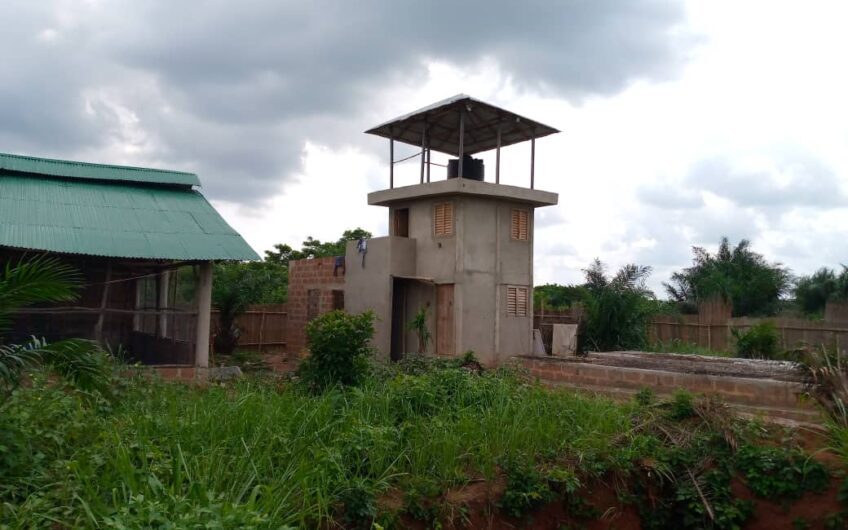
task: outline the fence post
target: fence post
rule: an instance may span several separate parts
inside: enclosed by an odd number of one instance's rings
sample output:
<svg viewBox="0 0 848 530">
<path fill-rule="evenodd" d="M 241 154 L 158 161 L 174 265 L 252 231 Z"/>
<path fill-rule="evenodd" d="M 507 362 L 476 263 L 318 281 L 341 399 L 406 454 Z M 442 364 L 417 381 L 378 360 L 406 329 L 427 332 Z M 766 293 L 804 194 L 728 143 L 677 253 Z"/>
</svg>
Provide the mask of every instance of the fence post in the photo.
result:
<svg viewBox="0 0 848 530">
<path fill-rule="evenodd" d="M 264 307 L 261 316 L 260 321 L 258 341 L 258 350 L 260 354 L 262 354 L 263 338 L 263 334 L 266 314 L 266 310 Z"/>
</svg>

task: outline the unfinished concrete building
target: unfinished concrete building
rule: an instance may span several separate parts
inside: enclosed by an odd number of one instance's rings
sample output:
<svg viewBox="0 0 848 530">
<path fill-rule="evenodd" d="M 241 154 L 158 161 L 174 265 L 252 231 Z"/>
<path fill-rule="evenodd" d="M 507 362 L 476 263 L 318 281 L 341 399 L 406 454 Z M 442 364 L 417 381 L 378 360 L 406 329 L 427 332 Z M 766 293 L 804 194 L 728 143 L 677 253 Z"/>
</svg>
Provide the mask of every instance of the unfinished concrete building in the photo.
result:
<svg viewBox="0 0 848 530">
<path fill-rule="evenodd" d="M 532 353 L 532 311 L 534 209 L 557 204 L 558 194 L 535 189 L 535 141 L 558 130 L 465 95 L 459 95 L 372 128 L 366 132 L 389 139 L 390 150 L 389 188 L 368 194 L 368 204 L 388 207 L 390 235 L 361 242 L 351 242 L 346 249 L 345 307 L 349 312 L 374 311 L 377 317 L 374 345 L 381 356 L 397 360 L 419 349 L 418 337 L 408 323 L 424 308 L 431 339 L 425 352 L 442 356 L 460 355 L 471 349 L 485 364 L 495 364 L 511 356 Z M 531 142 L 528 188 L 500 184 L 500 148 L 525 141 Z M 396 141 L 420 147 L 420 183 L 394 188 L 394 146 Z M 431 150 L 457 157 L 449 161 L 446 180 L 431 180 Z M 496 149 L 494 182 L 485 181 L 483 162 L 470 156 Z"/>
</svg>

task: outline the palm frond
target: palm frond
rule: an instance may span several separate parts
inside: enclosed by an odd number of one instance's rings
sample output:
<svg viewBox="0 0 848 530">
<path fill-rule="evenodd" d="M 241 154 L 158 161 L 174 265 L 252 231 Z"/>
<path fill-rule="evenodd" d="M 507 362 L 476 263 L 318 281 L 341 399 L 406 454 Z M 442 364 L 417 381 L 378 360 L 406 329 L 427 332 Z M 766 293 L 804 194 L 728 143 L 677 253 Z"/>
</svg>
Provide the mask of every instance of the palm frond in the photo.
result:
<svg viewBox="0 0 848 530">
<path fill-rule="evenodd" d="M 34 257 L 26 257 L 15 263 L 8 263 L 0 273 L 0 331 L 7 329 L 12 316 L 19 308 L 42 302 L 57 302 L 76 300 L 81 284 L 82 276 L 75 268 L 61 262 L 58 258 L 42 255 Z"/>
<path fill-rule="evenodd" d="M 91 390 L 102 389 L 107 383 L 110 369 L 108 355 L 97 342 L 83 339 L 67 339 L 48 344 L 44 342 L 38 351 L 45 365 L 74 385 L 85 390 Z"/>
<path fill-rule="evenodd" d="M 17 386 L 20 381 L 21 375 L 26 369 L 39 363 L 41 357 L 37 347 L 32 344 L 26 344 L 22 345 L 15 344 L 11 345 L 0 345 L 0 390 L 4 390 Z"/>
</svg>

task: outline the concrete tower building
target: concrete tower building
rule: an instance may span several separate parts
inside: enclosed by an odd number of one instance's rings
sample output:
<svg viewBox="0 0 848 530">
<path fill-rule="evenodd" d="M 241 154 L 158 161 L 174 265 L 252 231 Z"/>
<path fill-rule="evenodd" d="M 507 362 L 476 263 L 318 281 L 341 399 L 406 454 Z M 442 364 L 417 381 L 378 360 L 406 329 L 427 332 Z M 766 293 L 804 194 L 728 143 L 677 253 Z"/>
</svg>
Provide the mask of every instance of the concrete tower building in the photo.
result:
<svg viewBox="0 0 848 530">
<path fill-rule="evenodd" d="M 532 305 L 534 209 L 557 204 L 558 194 L 534 189 L 535 141 L 558 130 L 465 95 L 459 95 L 372 128 L 366 132 L 390 139 L 389 188 L 368 194 L 368 204 L 388 207 L 390 234 L 361 243 L 351 242 L 346 249 L 345 306 L 349 312 L 374 311 L 377 317 L 374 345 L 381 356 L 397 360 L 419 349 L 418 337 L 408 323 L 423 309 L 431 337 L 426 353 L 452 357 L 472 349 L 482 362 L 491 365 L 515 355 L 532 353 L 533 309 Z M 525 141 L 531 142 L 528 188 L 500 184 L 500 148 Z M 420 184 L 394 188 L 394 142 L 408 143 L 420 148 Z M 431 149 L 457 157 L 448 163 L 446 180 L 431 181 Z M 482 161 L 470 155 L 496 149 L 494 182 L 485 181 Z"/>
</svg>

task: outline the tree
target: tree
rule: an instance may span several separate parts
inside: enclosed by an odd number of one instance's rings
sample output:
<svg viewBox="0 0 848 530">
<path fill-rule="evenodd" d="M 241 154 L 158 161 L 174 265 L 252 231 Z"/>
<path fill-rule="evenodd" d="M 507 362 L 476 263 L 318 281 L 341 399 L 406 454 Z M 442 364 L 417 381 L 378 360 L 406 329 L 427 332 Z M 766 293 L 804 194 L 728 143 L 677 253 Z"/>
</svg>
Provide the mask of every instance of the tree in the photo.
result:
<svg viewBox="0 0 848 530">
<path fill-rule="evenodd" d="M 551 309 L 565 309 L 577 304 L 585 302 L 588 296 L 588 292 L 584 286 L 578 285 L 547 284 L 534 287 L 534 307 L 538 309 L 544 308 Z"/>
<path fill-rule="evenodd" d="M 310 236 L 303 242 L 300 250 L 294 250 L 289 244 L 276 244 L 273 249 L 265 252 L 265 260 L 282 263 L 288 265 L 289 261 L 294 260 L 323 257 L 340 256 L 345 255 L 346 245 L 348 241 L 354 241 L 363 238 L 367 239 L 372 237 L 371 233 L 361 228 L 356 228 L 352 230 L 345 230 L 342 235 L 337 241 L 324 243 Z"/>
<path fill-rule="evenodd" d="M 612 277 L 608 276 L 605 265 L 596 258 L 593 263 L 584 271 L 586 278 L 585 288 L 589 294 L 586 303 L 586 332 L 589 345 L 598 351 L 605 351 L 644 348 L 647 342 L 647 328 L 651 315 L 657 312 L 658 304 L 646 283 L 651 271 L 650 267 L 631 264 L 625 265 Z"/>
<path fill-rule="evenodd" d="M 3 339 L 10 329 L 13 317 L 21 308 L 40 303 L 70 302 L 77 299 L 82 283 L 82 277 L 77 270 L 55 258 L 40 256 L 32 258 L 23 258 L 17 263 L 8 262 L 0 272 L 0 395 L 4 395 L 18 384 L 23 371 L 35 365 L 44 365 L 73 383 L 86 388 L 98 388 L 107 381 L 108 364 L 106 354 L 96 342 L 82 339 L 67 339 L 47 344 L 45 340 L 34 337 L 28 342 L 20 344 L 6 343 Z"/>
<path fill-rule="evenodd" d="M 345 230 L 337 241 L 324 243 L 310 236 L 303 242 L 300 250 L 296 250 L 287 244 L 276 244 L 272 250 L 266 251 L 264 261 L 256 262 L 225 263 L 216 265 L 213 277 L 213 305 L 219 312 L 219 322 L 213 345 L 216 353 L 230 354 L 237 348 L 240 332 L 235 321 L 250 305 L 257 304 L 283 303 L 287 300 L 288 290 L 288 263 L 293 260 L 344 255 L 347 241 L 371 237 L 371 233 L 360 228 Z"/>
<path fill-rule="evenodd" d="M 794 292 L 797 306 L 805 313 L 811 315 L 822 314 L 828 301 L 838 301 L 843 302 L 848 300 L 848 267 L 843 265 L 841 273 L 837 275 L 834 270 L 823 267 L 811 275 L 802 277 L 797 280 Z"/>
<path fill-rule="evenodd" d="M 214 352 L 229 354 L 237 348 L 240 332 L 235 322 L 238 316 L 246 311 L 249 305 L 268 303 L 283 303 L 287 297 L 288 268 L 280 263 L 264 261 L 265 262 L 223 263 L 215 265 L 212 298 L 212 304 L 219 312 L 218 330 L 214 338 Z"/>
<path fill-rule="evenodd" d="M 743 239 L 734 247 L 730 246 L 728 239 L 724 236 L 715 255 L 700 247 L 693 247 L 693 266 L 671 274 L 671 282 L 663 284 L 671 300 L 677 303 L 683 312 L 692 312 L 699 302 L 715 296 L 720 296 L 732 303 L 734 316 L 761 315 L 775 315 L 779 309 L 781 298 L 789 292 L 792 282 L 790 271 L 779 263 L 768 262 L 762 255 L 750 249 L 750 241 Z"/>
</svg>

